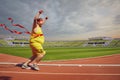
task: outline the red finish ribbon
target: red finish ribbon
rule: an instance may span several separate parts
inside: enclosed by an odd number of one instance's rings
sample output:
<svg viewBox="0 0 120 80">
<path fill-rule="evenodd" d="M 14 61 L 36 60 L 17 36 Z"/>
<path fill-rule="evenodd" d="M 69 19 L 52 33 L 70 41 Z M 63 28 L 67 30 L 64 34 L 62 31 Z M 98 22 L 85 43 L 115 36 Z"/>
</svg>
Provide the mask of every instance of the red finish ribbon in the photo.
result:
<svg viewBox="0 0 120 80">
<path fill-rule="evenodd" d="M 12 30 L 8 28 L 5 24 L 0 24 L 0 27 L 2 27 L 6 30 L 11 32 L 12 33 L 19 34 L 23 34 L 23 33 L 27 34 L 31 34 L 25 27 L 19 24 L 15 24 L 13 23 L 13 19 L 12 18 L 8 18 L 9 21 L 11 22 L 12 26 L 21 28 L 25 30 L 26 31 L 22 32 L 16 30 Z"/>
</svg>

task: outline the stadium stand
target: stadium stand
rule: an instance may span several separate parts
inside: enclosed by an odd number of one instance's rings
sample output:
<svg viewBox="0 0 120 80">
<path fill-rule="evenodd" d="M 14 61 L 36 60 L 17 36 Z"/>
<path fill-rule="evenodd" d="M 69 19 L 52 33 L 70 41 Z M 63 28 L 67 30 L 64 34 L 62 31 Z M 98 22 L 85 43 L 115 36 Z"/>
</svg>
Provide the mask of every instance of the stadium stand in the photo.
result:
<svg viewBox="0 0 120 80">
<path fill-rule="evenodd" d="M 93 47 L 91 46 L 96 47 L 107 46 L 111 45 L 110 44 L 113 40 L 113 38 L 109 37 L 92 37 L 94 38 L 89 38 L 88 42 L 83 45 L 86 46 Z"/>
<path fill-rule="evenodd" d="M 92 37 L 94 38 L 90 38 L 87 40 L 83 40 L 69 41 L 45 41 L 45 44 L 42 46 L 47 47 L 120 47 L 120 38 L 116 38 L 106 37 Z M 29 45 L 29 39 L 27 38 L 19 38 L 13 37 L 15 38 L 11 37 L 6 37 L 8 38 L 0 38 L 0 47 L 28 47 Z"/>
<path fill-rule="evenodd" d="M 0 42 L 1 46 L 6 47 L 17 47 L 15 46 L 21 47 L 25 47 L 29 46 L 29 42 L 28 39 L 18 39 L 11 37 L 6 37 L 8 38 L 4 38 L 2 39 L 1 37 Z"/>
</svg>

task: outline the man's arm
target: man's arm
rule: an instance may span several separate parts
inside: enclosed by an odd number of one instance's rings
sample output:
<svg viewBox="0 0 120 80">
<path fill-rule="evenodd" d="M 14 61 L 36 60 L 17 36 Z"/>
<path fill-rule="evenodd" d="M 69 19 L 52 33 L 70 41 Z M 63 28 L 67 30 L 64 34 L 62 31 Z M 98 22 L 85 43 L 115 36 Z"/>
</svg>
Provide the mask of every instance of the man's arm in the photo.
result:
<svg viewBox="0 0 120 80">
<path fill-rule="evenodd" d="M 38 19 L 41 13 L 42 15 L 43 11 L 44 10 L 41 10 L 35 15 L 34 20 Z"/>
<path fill-rule="evenodd" d="M 33 27 L 35 27 L 37 23 L 37 19 L 39 18 L 40 14 L 44 13 L 43 12 L 43 10 L 41 10 L 35 15 L 33 23 Z"/>
</svg>

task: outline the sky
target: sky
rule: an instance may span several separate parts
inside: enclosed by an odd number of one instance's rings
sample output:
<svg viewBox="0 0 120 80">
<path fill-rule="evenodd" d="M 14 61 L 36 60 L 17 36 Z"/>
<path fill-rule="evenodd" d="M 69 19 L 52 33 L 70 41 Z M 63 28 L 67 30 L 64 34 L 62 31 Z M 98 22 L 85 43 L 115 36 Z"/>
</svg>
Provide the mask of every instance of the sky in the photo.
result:
<svg viewBox="0 0 120 80">
<path fill-rule="evenodd" d="M 12 27 L 7 19 L 7 18 L 11 17 L 13 18 L 15 23 L 17 23 L 21 24 L 26 27 L 30 32 L 32 28 L 33 19 L 35 15 L 38 11 L 42 9 L 44 12 L 40 17 L 44 18 L 48 15 L 48 19 L 42 28 L 45 36 L 46 40 L 84 40 L 93 37 L 105 37 L 103 36 L 115 38 L 120 38 L 120 0 L 0 0 L 0 23 L 4 23 L 12 29 L 13 28 L 17 30 L 21 30 L 21 29 L 13 27 Z M 9 32 L 6 31 L 0 27 L 0 37 L 5 36 L 14 36 L 16 35 Z M 20 35 L 29 37 L 29 35 L 25 34 Z"/>
</svg>

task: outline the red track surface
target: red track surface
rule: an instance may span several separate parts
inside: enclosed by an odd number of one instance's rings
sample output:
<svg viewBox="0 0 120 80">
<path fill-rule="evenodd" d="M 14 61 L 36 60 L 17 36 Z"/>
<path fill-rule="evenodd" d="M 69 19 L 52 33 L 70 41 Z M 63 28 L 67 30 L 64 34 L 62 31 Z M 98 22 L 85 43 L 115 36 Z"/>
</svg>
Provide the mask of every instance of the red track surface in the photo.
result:
<svg viewBox="0 0 120 80">
<path fill-rule="evenodd" d="M 40 71 L 29 70 L 21 69 L 21 68 L 11 64 L 1 64 L 0 67 L 0 80 L 120 80 L 120 66 L 100 66 L 102 67 L 96 66 L 84 66 L 80 67 L 76 66 L 72 67 L 73 66 L 40 66 Z M 73 64 L 73 65 L 76 64 L 120 64 L 120 54 L 116 54 L 116 55 L 107 56 L 95 58 L 79 59 L 75 60 L 61 61 L 45 62 L 41 62 L 41 64 Z M 26 59 L 19 57 L 13 56 L 2 54 L 0 54 L 0 62 L 5 62 L 20 63 L 25 61 Z"/>
</svg>

